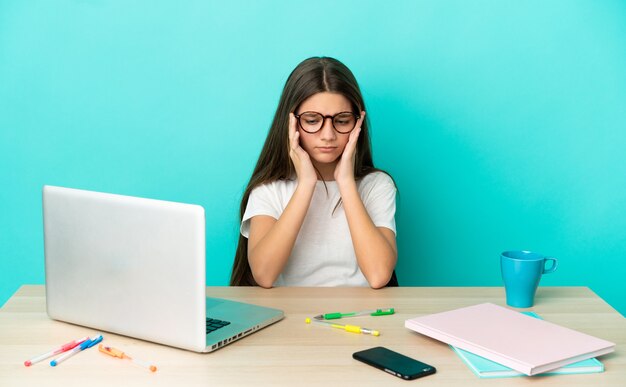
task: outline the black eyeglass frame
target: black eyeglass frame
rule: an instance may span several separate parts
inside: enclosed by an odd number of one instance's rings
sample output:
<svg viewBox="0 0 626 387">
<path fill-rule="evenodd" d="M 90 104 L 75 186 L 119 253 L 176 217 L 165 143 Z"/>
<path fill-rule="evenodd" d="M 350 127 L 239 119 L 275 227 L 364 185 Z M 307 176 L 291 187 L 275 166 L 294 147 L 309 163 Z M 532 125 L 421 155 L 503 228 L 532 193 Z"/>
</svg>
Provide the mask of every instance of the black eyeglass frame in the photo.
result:
<svg viewBox="0 0 626 387">
<path fill-rule="evenodd" d="M 323 127 L 327 118 L 330 118 L 333 129 L 337 132 L 341 134 L 347 134 L 353 131 L 356 127 L 357 123 L 361 116 L 355 113 L 350 111 L 346 111 L 340 112 L 334 115 L 324 115 L 321 113 L 313 111 L 306 111 L 299 114 L 294 114 L 300 128 L 307 133 L 312 134 L 319 132 Z M 305 129 L 301 123 L 301 116 L 307 113 L 313 113 L 323 117 L 323 120 L 318 130 L 312 132 Z M 351 115 L 355 117 L 355 124 L 353 128 L 346 132 L 342 132 L 335 127 L 334 119 L 338 116 L 346 113 Z"/>
</svg>

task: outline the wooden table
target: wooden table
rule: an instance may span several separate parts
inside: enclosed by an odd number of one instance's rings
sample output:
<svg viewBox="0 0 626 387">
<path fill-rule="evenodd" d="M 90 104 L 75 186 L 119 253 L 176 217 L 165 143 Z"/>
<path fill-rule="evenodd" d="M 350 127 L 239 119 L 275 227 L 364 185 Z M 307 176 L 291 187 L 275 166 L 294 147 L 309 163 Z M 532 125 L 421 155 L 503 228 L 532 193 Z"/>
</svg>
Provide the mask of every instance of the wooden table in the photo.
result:
<svg viewBox="0 0 626 387">
<path fill-rule="evenodd" d="M 217 287 L 206 288 L 208 295 L 264 305 L 285 310 L 285 319 L 244 339 L 210 354 L 199 354 L 103 332 L 106 344 L 122 349 L 140 359 L 151 361 L 158 366 L 158 372 L 151 373 L 126 361 L 106 356 L 92 347 L 54 368 L 43 362 L 30 367 L 23 366 L 24 360 L 48 351 L 61 344 L 78 337 L 96 334 L 96 330 L 48 319 L 45 310 L 45 291 L 42 285 L 27 285 L 20 288 L 0 311 L 0 386 L 142 386 L 213 386 L 236 385 L 338 386 L 389 385 L 407 386 L 409 382 L 424 386 L 520 385 L 573 386 L 626 386 L 626 320 L 587 287 L 542 287 L 538 291 L 534 310 L 546 320 L 617 343 L 615 352 L 598 358 L 604 363 L 606 372 L 597 374 L 481 379 L 474 375 L 448 346 L 404 328 L 404 321 L 408 318 L 486 302 L 505 305 L 503 289 L 498 287 L 482 288 L 443 287 L 439 288 L 404 287 L 375 290 L 364 288 L 277 288 L 273 289 Z M 404 381 L 352 359 L 353 352 L 375 346 L 383 346 L 435 366 L 438 373 L 415 381 Z M 362 310 L 394 306 L 396 315 L 381 317 L 361 317 L 351 322 L 381 331 L 381 336 L 361 335 L 304 323 L 305 318 L 326 312 Z"/>
</svg>

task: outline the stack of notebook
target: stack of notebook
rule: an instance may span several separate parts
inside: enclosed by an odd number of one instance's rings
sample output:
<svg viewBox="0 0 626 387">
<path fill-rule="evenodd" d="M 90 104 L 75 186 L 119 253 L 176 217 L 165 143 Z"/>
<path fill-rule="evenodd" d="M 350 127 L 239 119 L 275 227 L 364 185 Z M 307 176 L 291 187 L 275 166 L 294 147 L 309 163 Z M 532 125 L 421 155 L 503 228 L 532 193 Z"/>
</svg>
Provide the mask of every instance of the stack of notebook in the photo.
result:
<svg viewBox="0 0 626 387">
<path fill-rule="evenodd" d="M 613 351 L 616 344 L 563 327 L 489 303 L 485 303 L 456 310 L 409 319 L 404 323 L 407 328 L 449 344 L 478 376 L 485 377 L 497 377 L 554 373 L 574 373 L 603 372 L 603 365 L 593 358 Z"/>
<path fill-rule="evenodd" d="M 498 378 L 507 377 L 524 376 L 524 374 L 502 365 L 461 349 L 451 346 L 451 347 L 469 368 L 478 376 L 482 378 Z M 561 374 L 573 374 L 596 373 L 604 371 L 604 365 L 595 358 L 589 359 L 567 365 L 541 374 L 543 376 Z"/>
<path fill-rule="evenodd" d="M 482 378 L 497 378 L 506 377 L 523 376 L 524 374 L 505 366 L 456 347 L 450 346 L 454 351 L 472 371 L 478 376 Z M 601 362 L 594 358 L 580 361 L 540 374 L 544 376 L 548 375 L 565 374 L 599 373 L 604 371 L 604 366 Z M 535 312 L 520 312 L 532 317 L 540 318 Z"/>
</svg>

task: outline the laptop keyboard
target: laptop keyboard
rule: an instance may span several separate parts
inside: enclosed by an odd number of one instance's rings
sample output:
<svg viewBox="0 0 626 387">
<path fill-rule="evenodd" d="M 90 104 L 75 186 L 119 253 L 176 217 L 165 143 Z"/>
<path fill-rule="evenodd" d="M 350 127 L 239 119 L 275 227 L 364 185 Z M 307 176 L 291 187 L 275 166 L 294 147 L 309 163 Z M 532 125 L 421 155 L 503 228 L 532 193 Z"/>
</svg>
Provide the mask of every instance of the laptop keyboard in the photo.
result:
<svg viewBox="0 0 626 387">
<path fill-rule="evenodd" d="M 210 318 L 206 318 L 206 334 L 208 334 L 214 331 L 226 326 L 230 324 L 230 322 L 222 320 L 214 319 Z"/>
</svg>

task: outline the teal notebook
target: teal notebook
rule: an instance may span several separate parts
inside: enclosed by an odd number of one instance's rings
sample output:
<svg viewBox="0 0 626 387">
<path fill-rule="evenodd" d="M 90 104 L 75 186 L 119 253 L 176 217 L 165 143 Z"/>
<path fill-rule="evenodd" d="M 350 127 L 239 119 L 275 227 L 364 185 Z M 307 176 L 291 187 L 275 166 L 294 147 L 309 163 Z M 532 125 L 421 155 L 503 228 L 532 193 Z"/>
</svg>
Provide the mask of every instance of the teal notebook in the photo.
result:
<svg viewBox="0 0 626 387">
<path fill-rule="evenodd" d="M 522 376 L 527 376 L 512 369 L 464 350 L 451 346 L 451 347 L 457 354 L 476 375 L 482 378 L 496 378 Z M 565 374 L 599 373 L 604 371 L 604 365 L 595 358 L 585 360 L 571 364 L 539 375 L 542 376 L 548 375 Z M 536 318 L 541 318 L 533 312 L 521 312 Z"/>
</svg>

